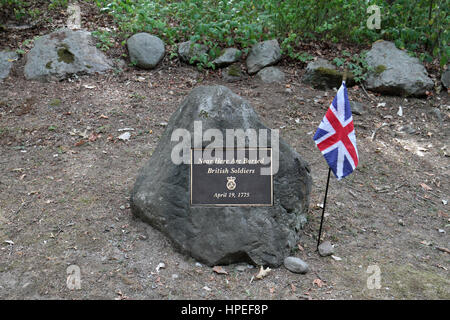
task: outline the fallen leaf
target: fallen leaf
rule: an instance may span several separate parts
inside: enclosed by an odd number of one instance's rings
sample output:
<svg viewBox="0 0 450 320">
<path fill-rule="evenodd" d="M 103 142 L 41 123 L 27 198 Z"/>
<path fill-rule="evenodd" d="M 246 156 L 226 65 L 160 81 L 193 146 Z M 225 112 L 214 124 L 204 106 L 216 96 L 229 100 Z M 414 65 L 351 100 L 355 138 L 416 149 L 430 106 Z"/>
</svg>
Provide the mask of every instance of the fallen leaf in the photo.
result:
<svg viewBox="0 0 450 320">
<path fill-rule="evenodd" d="M 291 284 L 291 288 L 292 292 L 296 293 L 294 292 L 296 292 L 296 288 L 294 284 Z"/>
<path fill-rule="evenodd" d="M 275 287 L 274 289 L 273 287 L 269 289 L 270 294 L 273 294 L 275 291 Z"/>
<path fill-rule="evenodd" d="M 316 285 L 320 288 L 322 288 L 322 287 L 324 284 L 322 280 L 317 278 L 317 280 L 316 278 L 313 282 L 313 286 L 314 284 Z"/>
<path fill-rule="evenodd" d="M 269 267 L 266 269 L 265 270 L 263 266 L 262 265 L 258 273 L 255 277 L 258 279 L 262 279 L 268 275 L 271 270 Z"/>
<path fill-rule="evenodd" d="M 220 266 L 214 266 L 212 269 L 215 273 L 220 274 L 228 274 L 228 272 Z"/>
<path fill-rule="evenodd" d="M 86 143 L 86 140 L 81 140 L 76 143 L 75 144 L 76 147 L 80 146 Z"/>
<path fill-rule="evenodd" d="M 92 142 L 96 141 L 99 136 L 100 135 L 98 135 L 94 132 L 92 132 L 88 139 L 90 143 L 91 142 Z"/>
<path fill-rule="evenodd" d="M 304 249 L 299 243 L 298 245 L 298 249 L 303 252 L 304 250 Z"/>
<path fill-rule="evenodd" d="M 423 189 L 427 191 L 429 191 L 434 190 L 432 188 L 424 183 L 422 183 L 420 184 Z"/>
<path fill-rule="evenodd" d="M 99 117 L 99 118 L 104 119 L 109 119 L 109 117 L 103 114 L 102 113 Z"/>
</svg>

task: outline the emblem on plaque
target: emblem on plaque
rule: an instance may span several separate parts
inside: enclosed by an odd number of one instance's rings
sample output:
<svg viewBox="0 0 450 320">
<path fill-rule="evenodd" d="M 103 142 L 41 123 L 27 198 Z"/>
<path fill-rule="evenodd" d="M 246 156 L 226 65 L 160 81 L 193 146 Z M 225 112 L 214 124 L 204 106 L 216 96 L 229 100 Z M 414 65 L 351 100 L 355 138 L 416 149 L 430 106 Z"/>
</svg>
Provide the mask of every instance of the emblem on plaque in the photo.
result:
<svg viewBox="0 0 450 320">
<path fill-rule="evenodd" d="M 236 187 L 236 181 L 235 183 L 236 177 L 227 177 L 227 181 L 226 186 L 228 190 L 234 190 Z"/>
</svg>

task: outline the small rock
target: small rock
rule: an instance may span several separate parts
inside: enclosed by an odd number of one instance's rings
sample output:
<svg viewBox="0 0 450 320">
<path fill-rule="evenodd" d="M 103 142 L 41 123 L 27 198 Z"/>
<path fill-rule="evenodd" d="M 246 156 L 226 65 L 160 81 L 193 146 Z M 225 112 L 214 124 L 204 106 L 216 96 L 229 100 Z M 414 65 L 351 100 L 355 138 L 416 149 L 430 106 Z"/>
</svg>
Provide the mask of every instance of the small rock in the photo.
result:
<svg viewBox="0 0 450 320">
<path fill-rule="evenodd" d="M 319 58 L 316 60 L 308 63 L 302 80 L 304 83 L 312 85 L 315 89 L 340 88 L 343 78 L 343 73 L 337 69 L 332 63 L 322 58 Z M 346 86 L 349 87 L 355 85 L 354 76 L 350 73 L 347 74 Z"/>
<path fill-rule="evenodd" d="M 240 57 L 241 57 L 242 53 L 239 49 L 233 48 L 226 48 L 219 57 L 212 61 L 212 63 L 216 65 L 218 67 L 224 67 L 236 62 L 239 61 Z"/>
<path fill-rule="evenodd" d="M 410 125 L 405 125 L 400 128 L 400 131 L 405 132 L 409 134 L 413 134 L 417 131 Z"/>
<path fill-rule="evenodd" d="M 262 82 L 267 83 L 281 83 L 285 81 L 285 74 L 279 68 L 275 67 L 267 67 L 260 70 L 257 74 L 257 78 L 261 80 Z"/>
<path fill-rule="evenodd" d="M 130 37 L 127 41 L 127 45 L 130 56 L 131 61 L 136 63 L 138 67 L 145 69 L 151 69 L 155 67 L 161 61 L 164 56 L 165 52 L 165 46 L 163 41 L 157 37 L 153 35 L 146 33 L 137 33 Z"/>
<path fill-rule="evenodd" d="M 117 138 L 120 140 L 124 141 L 128 141 L 130 139 L 131 135 L 129 132 L 126 132 L 122 134 Z"/>
<path fill-rule="evenodd" d="M 364 105 L 362 103 L 353 101 L 350 101 L 350 105 L 352 113 L 352 114 L 361 115 L 365 112 L 364 107 Z"/>
<path fill-rule="evenodd" d="M 438 229 L 438 232 L 441 233 L 446 233 L 444 229 Z"/>
<path fill-rule="evenodd" d="M 229 82 L 233 82 L 241 80 L 243 78 L 243 74 L 241 70 L 241 68 L 239 64 L 233 64 L 229 66 L 222 71 L 222 77 L 224 81 Z"/>
<path fill-rule="evenodd" d="M 253 46 L 248 56 L 246 61 L 247 69 L 249 74 L 254 74 L 265 67 L 272 65 L 278 62 L 281 58 L 281 50 L 279 46 L 278 42 L 275 38 L 274 40 L 269 40 L 258 43 Z"/>
<path fill-rule="evenodd" d="M 178 53 L 181 60 L 186 63 L 190 63 L 191 58 L 201 56 L 208 53 L 208 47 L 204 45 L 198 44 L 196 44 L 190 41 L 185 41 L 187 42 L 180 43 L 178 47 Z"/>
<path fill-rule="evenodd" d="M 197 262 L 196 261 L 195 266 L 200 268 L 204 266 L 201 264 L 202 263 Z"/>
<path fill-rule="evenodd" d="M 247 264 L 248 265 L 242 264 L 238 265 L 235 268 L 236 270 L 240 272 L 244 272 L 245 270 L 254 268 L 254 266 Z"/>
<path fill-rule="evenodd" d="M 307 273 L 309 271 L 309 267 L 308 264 L 301 259 L 296 257 L 286 257 L 284 260 L 284 264 L 285 268 L 294 273 L 298 273 L 303 274 Z"/>
<path fill-rule="evenodd" d="M 401 219 L 398 220 L 399 225 L 404 226 L 405 226 L 405 224 L 403 220 Z"/>
<path fill-rule="evenodd" d="M 125 206 L 123 205 L 121 206 L 120 207 L 121 210 L 125 210 Z"/>
<path fill-rule="evenodd" d="M 331 259 L 332 258 L 336 261 L 342 261 L 342 258 L 339 257 L 334 255 L 331 255 Z"/>
<path fill-rule="evenodd" d="M 159 270 L 162 269 L 166 268 L 166 267 L 165 263 L 161 262 L 161 264 L 160 262 L 156 268 L 156 270 L 159 274 Z"/>
<path fill-rule="evenodd" d="M 328 241 L 324 241 L 326 242 L 321 243 L 318 248 L 319 254 L 323 257 L 332 255 L 334 252 L 334 248 L 332 244 Z"/>
<path fill-rule="evenodd" d="M 179 278 L 179 275 L 177 274 L 172 274 L 171 278 L 173 279 L 171 280 L 175 280 Z"/>
</svg>

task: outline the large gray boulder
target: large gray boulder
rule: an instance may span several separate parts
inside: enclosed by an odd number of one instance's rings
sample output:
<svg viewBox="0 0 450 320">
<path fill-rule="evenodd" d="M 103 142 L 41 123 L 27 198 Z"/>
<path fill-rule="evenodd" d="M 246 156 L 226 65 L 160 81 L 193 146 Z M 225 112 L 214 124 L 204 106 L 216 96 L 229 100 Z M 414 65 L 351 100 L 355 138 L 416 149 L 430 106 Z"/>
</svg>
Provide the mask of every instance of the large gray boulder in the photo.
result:
<svg viewBox="0 0 450 320">
<path fill-rule="evenodd" d="M 63 79 L 73 74 L 86 74 L 101 73 L 111 69 L 111 63 L 100 50 L 96 48 L 94 39 L 92 37 L 90 32 L 82 30 L 76 31 L 68 29 L 62 29 L 41 37 L 36 40 L 33 47 L 28 53 L 26 57 L 27 61 L 24 69 L 25 77 L 28 79 L 47 80 L 53 77 L 57 79 Z"/>
<path fill-rule="evenodd" d="M 227 48 L 215 59 L 211 62 L 214 64 L 218 67 L 224 67 L 239 61 L 240 57 L 241 57 L 242 53 L 239 49 L 233 48 Z"/>
<path fill-rule="evenodd" d="M 283 71 L 276 67 L 267 67 L 260 70 L 257 74 L 257 78 L 263 82 L 266 83 L 283 83 L 285 80 L 285 75 Z"/>
<path fill-rule="evenodd" d="M 18 56 L 15 52 L 7 51 L 0 51 L 0 82 L 7 77 L 8 77 L 13 64 L 13 60 L 17 60 Z"/>
<path fill-rule="evenodd" d="M 181 60 L 182 61 L 186 63 L 191 63 L 191 59 L 195 57 L 199 57 L 208 53 L 208 47 L 205 45 L 201 44 L 197 44 L 191 41 L 185 41 L 187 42 L 180 43 L 178 46 L 178 54 Z"/>
<path fill-rule="evenodd" d="M 165 46 L 163 41 L 159 38 L 150 34 L 146 33 L 138 33 L 130 37 L 127 41 L 127 46 L 131 61 L 136 63 L 137 66 L 144 69 L 151 69 L 155 67 L 161 61 L 164 56 L 165 52 Z"/>
<path fill-rule="evenodd" d="M 275 39 L 273 40 L 269 40 L 258 43 L 253 46 L 246 60 L 247 70 L 249 74 L 254 74 L 256 73 L 265 67 L 273 65 L 277 63 L 281 58 L 281 50 L 277 40 Z"/>
<path fill-rule="evenodd" d="M 279 141 L 279 169 L 273 180 L 274 206 L 214 207 L 190 206 L 190 166 L 186 164 L 175 165 L 171 160 L 172 149 L 178 142 L 171 141 L 172 132 L 178 128 L 184 128 L 190 132 L 193 146 L 193 121 L 202 121 L 203 132 L 211 128 L 219 129 L 225 137 L 225 129 L 267 129 L 249 103 L 224 86 L 201 86 L 192 90 L 188 96 L 170 119 L 166 129 L 150 159 L 140 171 L 131 194 L 131 207 L 133 214 L 147 222 L 168 236 L 179 250 L 208 265 L 213 265 L 235 263 L 244 261 L 259 265 L 279 266 L 297 243 L 306 220 L 311 186 L 311 178 L 308 164 L 300 157 L 298 153 L 283 141 Z M 272 145 L 270 130 L 268 136 L 268 146 Z"/>
<path fill-rule="evenodd" d="M 333 64 L 326 60 L 321 58 L 319 58 L 316 60 L 308 63 L 302 80 L 304 83 L 312 85 L 314 88 L 323 90 L 329 88 L 339 88 L 342 83 L 344 74 L 336 68 Z M 353 86 L 355 83 L 353 75 L 349 72 L 347 74 L 347 78 L 346 83 L 347 87 Z"/>
<path fill-rule="evenodd" d="M 419 59 L 410 56 L 404 51 L 397 49 L 394 43 L 387 41 L 379 41 L 374 43 L 371 49 L 367 54 L 366 60 L 368 65 L 372 70 L 368 75 L 366 81 L 366 87 L 372 91 L 390 95 L 413 96 L 421 96 L 425 95 L 426 91 L 432 90 L 434 85 L 433 81 L 429 78 L 426 70 Z"/>
</svg>

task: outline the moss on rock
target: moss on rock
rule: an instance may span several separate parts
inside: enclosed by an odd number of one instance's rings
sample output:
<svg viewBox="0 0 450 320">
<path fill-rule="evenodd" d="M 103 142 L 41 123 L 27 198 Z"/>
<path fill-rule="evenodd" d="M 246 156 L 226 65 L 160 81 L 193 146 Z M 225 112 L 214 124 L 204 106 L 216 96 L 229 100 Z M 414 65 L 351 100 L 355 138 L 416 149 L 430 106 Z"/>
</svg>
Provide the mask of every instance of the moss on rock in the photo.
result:
<svg viewBox="0 0 450 320">
<path fill-rule="evenodd" d="M 57 50 L 58 57 L 58 61 L 61 62 L 63 62 L 69 64 L 74 62 L 74 57 L 73 53 L 69 50 L 68 46 L 64 44 L 62 47 Z"/>
</svg>

